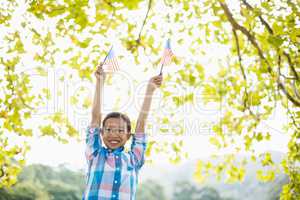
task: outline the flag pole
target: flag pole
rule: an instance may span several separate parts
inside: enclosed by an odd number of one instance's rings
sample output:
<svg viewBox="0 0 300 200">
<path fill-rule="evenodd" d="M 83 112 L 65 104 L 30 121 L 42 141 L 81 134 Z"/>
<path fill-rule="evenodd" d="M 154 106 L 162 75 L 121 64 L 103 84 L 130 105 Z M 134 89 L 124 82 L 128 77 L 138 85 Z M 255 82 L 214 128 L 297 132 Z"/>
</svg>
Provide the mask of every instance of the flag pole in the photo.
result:
<svg viewBox="0 0 300 200">
<path fill-rule="evenodd" d="M 159 76 L 160 75 L 162 75 L 162 71 L 164 64 L 162 62 L 160 72 Z"/>
<path fill-rule="evenodd" d="M 100 109 L 103 114 L 104 99 L 104 94 L 103 96 L 104 92 L 104 82 L 101 84 L 103 84 L 102 91 L 101 100 L 102 104 L 100 105 Z M 113 47 L 112 45 L 111 47 L 107 54 L 102 63 L 100 63 L 101 68 L 104 64 L 109 54 Z"/>
<path fill-rule="evenodd" d="M 163 58 L 163 62 L 161 64 L 160 74 L 158 75 L 162 75 L 162 71 L 164 66 L 165 60 L 165 58 Z"/>
</svg>

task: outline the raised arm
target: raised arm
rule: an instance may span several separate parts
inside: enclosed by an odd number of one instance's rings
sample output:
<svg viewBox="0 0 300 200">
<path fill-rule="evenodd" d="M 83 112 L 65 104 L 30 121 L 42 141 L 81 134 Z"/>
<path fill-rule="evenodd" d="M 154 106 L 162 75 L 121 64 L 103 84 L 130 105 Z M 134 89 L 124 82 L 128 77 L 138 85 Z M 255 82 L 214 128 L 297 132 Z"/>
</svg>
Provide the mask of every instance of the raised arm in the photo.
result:
<svg viewBox="0 0 300 200">
<path fill-rule="evenodd" d="M 147 86 L 146 92 L 142 106 L 137 121 L 136 129 L 135 132 L 138 133 L 143 133 L 145 132 L 145 128 L 148 115 L 151 106 L 152 98 L 153 94 L 156 88 L 160 87 L 162 82 L 162 75 L 158 75 L 151 78 Z"/>
<path fill-rule="evenodd" d="M 103 89 L 105 78 L 105 74 L 101 65 L 97 66 L 97 69 L 95 73 L 96 80 L 95 95 L 94 93 L 93 105 L 91 115 L 92 113 L 92 118 L 90 126 L 91 127 L 93 128 L 100 127 L 101 123 L 101 119 L 102 115 L 101 107 L 103 100 Z"/>
<path fill-rule="evenodd" d="M 143 166 L 147 141 L 145 131 L 146 123 L 151 104 L 153 94 L 156 88 L 160 87 L 160 86 L 162 82 L 162 75 L 158 75 L 160 76 L 155 76 L 151 78 L 147 86 L 146 92 L 142 106 L 138 117 L 137 122 L 135 133 L 133 137 L 130 154 L 132 155 L 132 163 L 137 170 L 138 170 Z"/>
</svg>

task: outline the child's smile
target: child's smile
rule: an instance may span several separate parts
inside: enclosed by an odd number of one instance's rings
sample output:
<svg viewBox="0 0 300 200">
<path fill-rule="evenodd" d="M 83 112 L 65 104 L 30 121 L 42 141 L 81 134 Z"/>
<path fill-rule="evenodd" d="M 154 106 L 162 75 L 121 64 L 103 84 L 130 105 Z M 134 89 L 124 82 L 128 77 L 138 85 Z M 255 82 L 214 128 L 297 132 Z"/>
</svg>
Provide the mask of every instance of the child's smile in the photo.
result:
<svg viewBox="0 0 300 200">
<path fill-rule="evenodd" d="M 114 149 L 119 147 L 122 140 L 121 139 L 113 138 L 109 139 L 111 138 L 107 139 L 107 140 L 109 144 L 109 148 Z"/>
</svg>

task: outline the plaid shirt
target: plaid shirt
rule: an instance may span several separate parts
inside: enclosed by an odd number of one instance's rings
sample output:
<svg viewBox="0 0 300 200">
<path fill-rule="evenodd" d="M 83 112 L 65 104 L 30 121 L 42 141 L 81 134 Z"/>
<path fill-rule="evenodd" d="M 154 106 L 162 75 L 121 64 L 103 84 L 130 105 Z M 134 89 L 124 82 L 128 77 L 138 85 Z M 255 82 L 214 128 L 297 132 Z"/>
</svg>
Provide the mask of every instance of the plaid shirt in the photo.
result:
<svg viewBox="0 0 300 200">
<path fill-rule="evenodd" d="M 133 135 L 133 140 L 131 145 L 131 149 L 129 152 L 125 152 L 123 147 L 112 150 L 106 148 L 102 145 L 102 141 L 100 135 L 100 128 L 92 128 L 88 127 L 86 141 L 87 147 L 85 152 L 88 164 L 88 168 L 86 180 L 86 188 L 83 196 L 83 200 L 111 200 L 115 199 L 124 200 L 135 200 L 136 189 L 138 180 L 138 172 L 144 163 L 144 155 L 146 147 L 146 134 L 142 133 L 137 133 Z"/>
</svg>

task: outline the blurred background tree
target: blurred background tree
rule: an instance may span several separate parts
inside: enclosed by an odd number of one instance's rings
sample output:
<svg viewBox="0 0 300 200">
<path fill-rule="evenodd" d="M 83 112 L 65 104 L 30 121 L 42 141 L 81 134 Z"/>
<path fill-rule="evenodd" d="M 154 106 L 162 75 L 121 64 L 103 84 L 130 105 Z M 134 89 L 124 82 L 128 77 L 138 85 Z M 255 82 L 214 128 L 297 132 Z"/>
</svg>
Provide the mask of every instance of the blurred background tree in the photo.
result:
<svg viewBox="0 0 300 200">
<path fill-rule="evenodd" d="M 214 182 L 201 186 L 194 182 L 192 178 L 187 176 L 183 177 L 177 177 L 178 171 L 174 171 L 164 177 L 168 178 L 168 182 L 161 181 L 161 175 L 158 171 L 150 175 L 154 178 L 152 179 L 145 179 L 139 184 L 136 198 L 139 200 L 148 200 L 149 198 L 165 200 L 169 199 L 176 200 L 233 200 L 243 198 L 247 200 L 254 200 L 259 197 L 266 200 L 275 200 L 279 198 L 280 192 L 280 188 L 287 182 L 286 177 L 282 177 L 271 183 L 262 183 L 255 181 L 255 176 L 251 175 L 242 185 L 238 183 L 234 184 L 215 183 L 213 178 L 209 179 Z M 17 200 L 21 199 L 28 200 L 58 200 L 62 199 L 75 200 L 81 199 L 84 189 L 84 172 L 71 170 L 62 165 L 58 167 L 53 167 L 37 164 L 33 164 L 25 167 L 20 174 L 18 181 L 15 185 L 9 188 L 4 188 L 0 189 L 0 200 Z M 150 169 L 144 173 L 151 173 L 152 169 Z M 167 177 L 176 177 L 174 181 Z M 174 166 L 171 171 L 179 167 Z"/>
<path fill-rule="evenodd" d="M 140 184 L 138 189 L 136 198 L 139 199 L 152 199 L 150 198 L 157 199 L 165 200 L 167 199 L 164 191 L 164 187 L 160 185 L 160 184 L 153 180 L 146 180 L 146 181 Z"/>
</svg>

